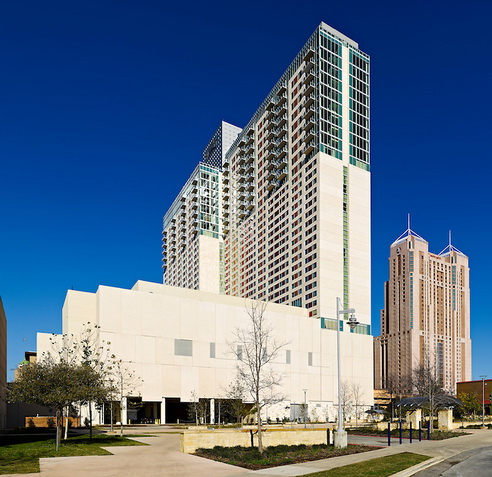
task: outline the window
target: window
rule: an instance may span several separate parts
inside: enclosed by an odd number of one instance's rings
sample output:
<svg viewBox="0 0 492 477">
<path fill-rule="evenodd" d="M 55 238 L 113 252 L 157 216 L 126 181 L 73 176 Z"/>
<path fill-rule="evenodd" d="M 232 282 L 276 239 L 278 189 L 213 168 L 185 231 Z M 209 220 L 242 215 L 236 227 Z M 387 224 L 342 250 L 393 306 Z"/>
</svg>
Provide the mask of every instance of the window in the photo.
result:
<svg viewBox="0 0 492 477">
<path fill-rule="evenodd" d="M 175 340 L 175 355 L 180 356 L 192 356 L 193 344 L 192 340 L 176 339 Z"/>
<path fill-rule="evenodd" d="M 308 366 L 313 366 L 313 354 L 312 352 L 308 352 Z"/>
<path fill-rule="evenodd" d="M 210 345 L 210 358 L 216 358 L 216 344 L 215 342 L 211 342 Z"/>
<path fill-rule="evenodd" d="M 291 350 L 286 350 L 286 364 L 291 364 Z"/>
<path fill-rule="evenodd" d="M 242 345 L 237 345 L 236 355 L 238 360 L 242 360 Z"/>
</svg>

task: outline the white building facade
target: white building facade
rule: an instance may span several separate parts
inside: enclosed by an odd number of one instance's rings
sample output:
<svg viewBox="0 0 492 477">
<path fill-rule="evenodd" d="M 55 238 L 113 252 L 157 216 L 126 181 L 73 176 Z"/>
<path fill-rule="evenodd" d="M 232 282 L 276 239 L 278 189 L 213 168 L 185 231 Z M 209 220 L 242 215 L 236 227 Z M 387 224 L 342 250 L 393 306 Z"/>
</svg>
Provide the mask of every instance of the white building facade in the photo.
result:
<svg viewBox="0 0 492 477">
<path fill-rule="evenodd" d="M 100 344 L 110 342 L 111 352 L 126 363 L 143 381 L 132 397 L 140 397 L 144 404 L 138 418 L 159 419 L 162 423 L 186 419 L 186 408 L 195 396 L 208 401 L 211 422 L 217 422 L 218 416 L 215 401 L 226 396 L 229 385 L 235 380 L 238 361 L 230 348 L 235 346 L 234 333 L 237 329 L 249 327 L 248 301 L 240 298 L 140 281 L 130 290 L 100 286 L 96 294 L 68 290 L 63 310 L 63 333 L 78 337 L 88 322 L 98 326 Z M 275 358 L 272 369 L 283 376 L 279 391 L 286 399 L 265 411 L 271 419 L 295 418 L 304 399 L 304 389 L 311 419 L 320 421 L 335 420 L 337 409 L 337 391 L 336 330 L 320 328 L 320 320 L 310 317 L 305 309 L 269 303 L 264 316 L 272 328 L 274 339 L 286 343 Z M 347 326 L 341 334 L 343 381 L 360 383 L 365 408 L 373 403 L 372 356 L 372 337 L 364 334 L 352 333 Z M 50 334 L 39 333 L 37 347 L 39 357 L 51 349 Z"/>
</svg>

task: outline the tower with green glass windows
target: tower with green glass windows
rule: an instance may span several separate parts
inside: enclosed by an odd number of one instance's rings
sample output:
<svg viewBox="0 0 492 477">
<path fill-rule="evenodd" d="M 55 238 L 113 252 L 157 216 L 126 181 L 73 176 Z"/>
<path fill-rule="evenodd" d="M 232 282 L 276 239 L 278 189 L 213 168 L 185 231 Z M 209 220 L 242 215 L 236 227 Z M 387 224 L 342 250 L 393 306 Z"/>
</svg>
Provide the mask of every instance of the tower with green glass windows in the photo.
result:
<svg viewBox="0 0 492 477">
<path fill-rule="evenodd" d="M 311 316 L 323 318 L 322 322 L 329 328 L 335 316 L 336 298 L 340 297 L 344 306 L 355 308 L 361 325 L 354 331 L 370 335 L 370 135 L 370 57 L 360 50 L 357 43 L 322 22 L 302 48 L 226 153 L 222 173 L 222 206 L 225 266 L 225 290 L 228 294 L 260 299 L 308 309 Z"/>
</svg>

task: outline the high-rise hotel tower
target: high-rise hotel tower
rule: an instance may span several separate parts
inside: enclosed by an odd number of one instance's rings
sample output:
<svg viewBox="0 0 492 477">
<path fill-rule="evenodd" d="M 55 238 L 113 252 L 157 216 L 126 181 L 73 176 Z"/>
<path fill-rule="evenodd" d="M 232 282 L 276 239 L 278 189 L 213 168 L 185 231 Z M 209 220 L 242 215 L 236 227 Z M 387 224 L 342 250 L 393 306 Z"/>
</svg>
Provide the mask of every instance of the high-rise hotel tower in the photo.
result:
<svg viewBox="0 0 492 477">
<path fill-rule="evenodd" d="M 381 336 L 375 338 L 375 389 L 386 389 L 388 385 L 395 386 L 403 378 L 400 386 L 405 393 L 413 391 L 407 386 L 413 370 L 423 364 L 435 370 L 436 376 L 445 390 L 455 392 L 456 382 L 471 380 L 470 298 L 468 257 L 450 243 L 440 254 L 429 253 L 428 242 L 409 228 L 390 246 L 389 269 L 389 279 L 385 286 L 385 306 L 381 313 Z"/>
<path fill-rule="evenodd" d="M 370 333 L 370 173 L 369 144 L 369 57 L 359 49 L 357 43 L 322 22 L 303 47 L 225 154 L 219 172 L 220 201 L 219 240 L 223 239 L 221 282 L 225 294 L 271 301 L 309 309 L 310 316 L 322 318 L 328 327 L 333 326 L 337 297 L 341 297 L 343 306 L 355 308 L 361 326 L 355 332 Z M 170 275 L 183 276 L 181 265 L 171 273 L 169 248 L 174 246 L 166 227 L 172 214 L 168 212 L 164 227 L 166 259 L 165 283 L 173 284 Z M 196 281 L 188 280 L 183 286 L 200 289 Z M 187 242 L 180 254 L 183 259 L 191 243 Z"/>
</svg>

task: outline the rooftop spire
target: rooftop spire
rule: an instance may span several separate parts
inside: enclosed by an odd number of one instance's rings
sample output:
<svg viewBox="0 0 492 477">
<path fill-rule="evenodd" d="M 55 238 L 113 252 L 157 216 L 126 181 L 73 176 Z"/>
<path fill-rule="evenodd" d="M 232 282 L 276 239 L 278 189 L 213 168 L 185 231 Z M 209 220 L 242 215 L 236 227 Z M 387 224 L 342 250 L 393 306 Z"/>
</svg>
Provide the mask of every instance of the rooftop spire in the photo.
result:
<svg viewBox="0 0 492 477">
<path fill-rule="evenodd" d="M 407 229 L 394 241 L 392 245 L 404 240 L 408 237 L 411 236 L 420 241 L 426 242 L 426 240 L 424 239 L 419 235 L 411 229 L 411 216 L 409 212 L 407 215 Z"/>
<path fill-rule="evenodd" d="M 449 230 L 448 235 L 448 245 L 437 255 L 441 256 L 445 256 L 448 255 L 452 252 L 454 252 L 460 255 L 465 256 L 467 256 L 465 254 L 458 249 L 452 245 L 452 241 L 451 236 L 452 238 L 451 230 Z"/>
</svg>

